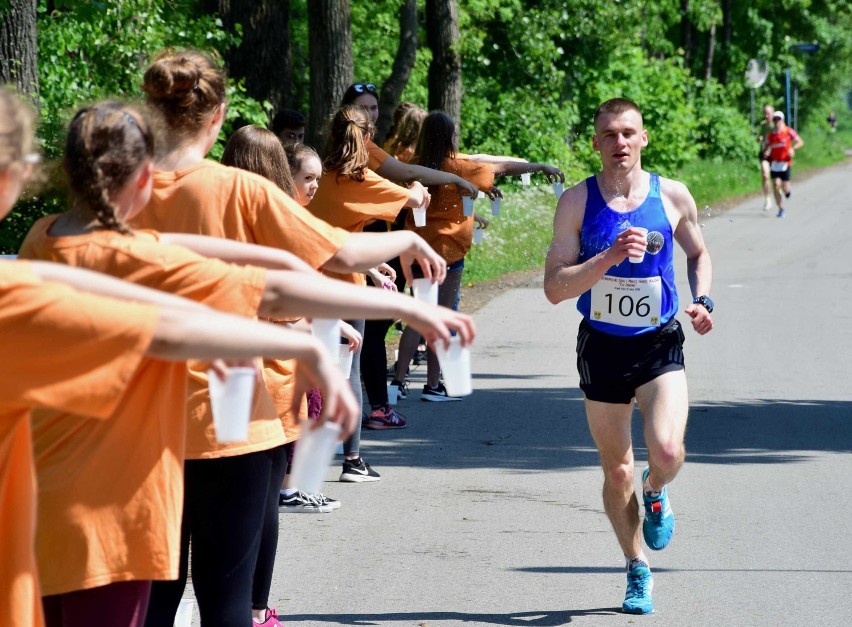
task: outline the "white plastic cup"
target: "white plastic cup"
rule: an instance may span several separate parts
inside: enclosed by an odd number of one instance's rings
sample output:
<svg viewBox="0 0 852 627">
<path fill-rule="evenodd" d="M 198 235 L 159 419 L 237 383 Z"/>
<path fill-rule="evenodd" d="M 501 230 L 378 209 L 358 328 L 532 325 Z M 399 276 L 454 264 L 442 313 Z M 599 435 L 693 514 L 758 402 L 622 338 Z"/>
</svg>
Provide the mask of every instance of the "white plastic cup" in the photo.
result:
<svg viewBox="0 0 852 627">
<path fill-rule="evenodd" d="M 473 243 L 478 245 L 482 243 L 484 236 L 484 229 L 478 226 L 474 228 L 473 235 Z"/>
<path fill-rule="evenodd" d="M 398 402 L 398 385 L 388 384 L 387 388 L 388 404 L 391 405 L 396 405 Z"/>
<path fill-rule="evenodd" d="M 462 198 L 463 206 L 463 210 L 464 216 L 469 216 L 473 215 L 473 209 L 474 199 L 468 196 L 463 196 Z"/>
<path fill-rule="evenodd" d="M 226 379 L 223 383 L 213 370 L 208 370 L 208 386 L 215 430 L 217 440 L 222 443 L 244 441 L 248 440 L 248 435 L 256 378 L 256 369 L 249 367 L 233 367 L 228 370 Z"/>
<path fill-rule="evenodd" d="M 414 223 L 416 227 L 422 227 L 426 225 L 426 207 L 424 206 L 422 207 L 413 208 Z"/>
<path fill-rule="evenodd" d="M 174 627 L 191 627 L 194 610 L 194 602 L 190 599 L 182 599 L 179 603 L 176 614 L 175 613 Z"/>
<path fill-rule="evenodd" d="M 194 602 L 190 599 L 181 599 L 178 606 L 174 622 L 174 627 L 191 627 L 194 611 Z"/>
<path fill-rule="evenodd" d="M 564 187 L 563 182 L 557 181 L 553 183 L 553 191 L 556 199 L 560 199 L 564 191 Z"/>
<path fill-rule="evenodd" d="M 338 349 L 339 353 L 338 367 L 340 368 L 341 373 L 345 379 L 349 379 L 353 362 L 353 353 L 350 349 L 350 344 L 340 344 Z"/>
<path fill-rule="evenodd" d="M 521 184 L 527 186 L 531 185 L 531 177 L 530 173 L 524 173 L 522 174 L 521 175 Z"/>
<path fill-rule="evenodd" d="M 483 191 L 479 191 L 477 196 L 476 199 L 479 200 L 483 199 L 487 196 L 486 195 Z"/>
<path fill-rule="evenodd" d="M 472 394 L 472 377 L 470 348 L 461 345 L 461 337 L 453 336 L 450 340 L 449 346 L 445 347 L 442 341 L 437 341 L 433 347 L 436 353 L 442 370 L 444 383 L 448 395 L 454 397 L 466 396 Z"/>
<path fill-rule="evenodd" d="M 309 494 L 320 492 L 328 470 L 338 445 L 341 428 L 338 424 L 326 421 L 319 427 L 311 429 L 312 424 L 302 423 L 301 436 L 296 447 L 290 481 L 293 488 Z"/>
<path fill-rule="evenodd" d="M 434 305 L 437 305 L 438 301 L 438 295 L 439 285 L 426 278 L 417 278 L 419 279 L 414 279 L 412 283 L 413 295 L 415 299 Z"/>
<path fill-rule="evenodd" d="M 327 319 L 313 318 L 311 325 L 311 334 L 319 341 L 323 344 L 334 363 L 339 363 L 340 353 L 339 349 L 340 341 L 340 319 Z"/>
<path fill-rule="evenodd" d="M 502 198 L 498 197 L 494 197 L 491 202 L 491 210 L 492 216 L 499 216 L 501 207 Z"/>
<path fill-rule="evenodd" d="M 643 250 L 641 257 L 628 256 L 628 258 L 631 263 L 641 263 L 644 259 L 645 254 Z M 642 231 L 644 236 L 647 238 L 648 229 L 641 227 L 631 227 L 635 229 Z"/>
</svg>

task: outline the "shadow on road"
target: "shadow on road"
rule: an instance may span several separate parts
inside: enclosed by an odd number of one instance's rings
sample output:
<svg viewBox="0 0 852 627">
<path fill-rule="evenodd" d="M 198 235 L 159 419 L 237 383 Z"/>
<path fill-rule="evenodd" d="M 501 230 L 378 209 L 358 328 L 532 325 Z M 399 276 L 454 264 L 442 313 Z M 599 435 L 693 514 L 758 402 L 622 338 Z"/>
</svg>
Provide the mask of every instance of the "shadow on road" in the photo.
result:
<svg viewBox="0 0 852 627">
<path fill-rule="evenodd" d="M 407 429 L 378 432 L 364 431 L 363 436 L 371 463 L 380 467 L 399 466 L 434 468 L 499 468 L 521 472 L 535 472 L 598 466 L 598 455 L 587 428 L 581 390 L 574 388 L 521 387 L 512 389 L 481 389 L 461 402 L 426 403 L 418 401 L 420 393 L 413 381 L 409 398 L 397 405 L 397 411 L 407 418 L 409 425 Z M 686 441 L 688 463 L 737 464 L 793 463 L 810 459 L 810 453 L 848 453 L 852 451 L 852 402 L 809 400 L 798 401 L 763 399 L 754 401 L 704 402 L 691 405 Z M 634 442 L 642 443 L 641 422 L 637 412 L 633 425 Z M 371 446 L 372 441 L 394 443 L 390 446 Z M 637 458 L 644 459 L 645 450 L 637 447 Z"/>
<path fill-rule="evenodd" d="M 429 621 L 450 621 L 463 623 L 512 626 L 521 625 L 544 627 L 555 627 L 572 623 L 573 618 L 592 616 L 605 616 L 621 614 L 620 608 L 603 608 L 554 611 L 524 612 L 502 614 L 492 614 L 449 612 L 404 612 L 365 614 L 296 614 L 287 616 L 287 622 L 323 622 L 344 625 L 379 625 L 385 622 L 397 622 L 416 625 L 425 624 Z"/>
</svg>

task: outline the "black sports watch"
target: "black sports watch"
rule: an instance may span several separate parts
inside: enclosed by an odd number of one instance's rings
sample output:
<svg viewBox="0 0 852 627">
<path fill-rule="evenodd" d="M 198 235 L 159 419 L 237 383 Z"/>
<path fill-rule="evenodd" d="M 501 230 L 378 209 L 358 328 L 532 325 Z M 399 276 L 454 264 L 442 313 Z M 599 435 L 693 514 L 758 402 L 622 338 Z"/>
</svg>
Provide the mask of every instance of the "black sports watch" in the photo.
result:
<svg viewBox="0 0 852 627">
<path fill-rule="evenodd" d="M 709 313 L 712 313 L 714 309 L 714 303 L 709 297 L 705 295 L 701 295 L 693 299 L 693 304 L 699 304 L 703 306 L 707 309 Z"/>
</svg>

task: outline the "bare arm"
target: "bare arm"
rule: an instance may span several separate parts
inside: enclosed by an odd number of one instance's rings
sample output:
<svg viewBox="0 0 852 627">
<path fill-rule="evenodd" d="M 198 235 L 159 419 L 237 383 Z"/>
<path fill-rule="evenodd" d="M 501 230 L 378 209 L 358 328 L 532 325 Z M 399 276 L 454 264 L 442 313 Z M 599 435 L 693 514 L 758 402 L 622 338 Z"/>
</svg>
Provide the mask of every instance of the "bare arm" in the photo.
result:
<svg viewBox="0 0 852 627">
<path fill-rule="evenodd" d="M 34 273 L 44 280 L 65 284 L 80 291 L 120 299 L 159 305 L 186 312 L 212 312 L 207 306 L 172 294 L 141 286 L 94 271 L 43 261 L 30 261 L 31 267 Z"/>
<path fill-rule="evenodd" d="M 497 164 L 501 164 L 505 162 L 521 162 L 526 164 L 527 160 L 521 158 L 509 156 L 498 156 L 481 153 L 470 155 L 465 155 L 466 159 L 483 163 Z"/>
<path fill-rule="evenodd" d="M 407 280 L 411 281 L 410 267 L 415 261 L 423 270 L 424 276 L 442 284 L 446 274 L 446 262 L 419 236 L 411 231 L 394 231 L 387 233 L 353 233 L 346 241 L 341 249 L 324 265 L 323 269 L 338 273 L 355 272 L 365 272 L 381 263 L 398 256 L 401 258 L 403 270 Z"/>
<path fill-rule="evenodd" d="M 679 219 L 674 232 L 674 238 L 685 252 L 687 259 L 687 276 L 693 298 L 702 295 L 710 295 L 712 279 L 712 266 L 710 256 L 705 246 L 697 217 L 697 208 L 694 200 L 684 184 L 661 178 L 661 191 L 664 201 Z M 684 311 L 690 316 L 694 330 L 703 336 L 713 328 L 712 318 L 706 308 L 699 304 L 690 303 Z"/>
<path fill-rule="evenodd" d="M 444 307 L 428 306 L 406 295 L 391 291 L 364 287 L 324 277 L 315 277 L 291 271 L 269 271 L 267 277 L 265 293 L 258 313 L 264 316 L 285 318 L 299 315 L 322 318 L 354 318 L 375 319 L 400 318 L 419 331 L 429 341 L 449 340 L 451 330 L 457 331 L 466 345 L 476 336 L 472 318 Z"/>
<path fill-rule="evenodd" d="M 185 247 L 203 256 L 217 258 L 227 262 L 243 265 L 252 265 L 270 269 L 293 270 L 312 273 L 316 271 L 295 255 L 287 251 L 275 248 L 209 236 L 178 233 L 163 233 L 159 235 L 161 242 Z"/>
<path fill-rule="evenodd" d="M 392 157 L 388 157 L 377 170 L 377 173 L 386 178 L 393 181 L 408 183 L 414 181 L 418 181 L 424 185 L 441 185 L 454 184 L 466 191 L 469 196 L 476 197 L 479 190 L 475 185 L 454 174 L 417 165 L 404 163 Z"/>
<path fill-rule="evenodd" d="M 546 258 L 544 285 L 546 297 L 554 304 L 577 297 L 590 289 L 611 267 L 620 263 L 633 251 L 639 253 L 644 250 L 646 243 L 643 232 L 630 228 L 621 233 L 609 248 L 582 263 L 578 263 L 581 246 L 580 236 L 587 195 L 585 181 L 567 190 L 559 200 L 554 221 L 554 232 L 553 239 Z"/>
<path fill-rule="evenodd" d="M 503 175 L 516 176 L 528 173 L 543 172 L 550 183 L 557 180 L 564 183 L 565 178 L 564 173 L 557 168 L 546 164 L 512 160 L 495 163 L 495 174 L 499 176 Z"/>
</svg>

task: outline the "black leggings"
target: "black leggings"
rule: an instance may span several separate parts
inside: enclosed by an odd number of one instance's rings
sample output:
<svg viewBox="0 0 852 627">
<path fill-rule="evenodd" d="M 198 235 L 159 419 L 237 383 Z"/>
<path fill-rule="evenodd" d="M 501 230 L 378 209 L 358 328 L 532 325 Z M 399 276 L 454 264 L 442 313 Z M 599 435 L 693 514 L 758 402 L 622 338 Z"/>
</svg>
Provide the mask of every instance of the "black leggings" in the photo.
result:
<svg viewBox="0 0 852 627">
<path fill-rule="evenodd" d="M 176 581 L 157 581 L 153 583 L 145 627 L 161 627 L 173 624 L 176 611 L 186 585 L 190 536 L 192 541 L 192 581 L 202 624 L 206 627 L 231 627 L 251 624 L 252 583 L 269 492 L 269 485 L 275 449 L 231 457 L 185 461 L 185 487 L 181 542 L 180 571 Z"/>
<path fill-rule="evenodd" d="M 388 331 L 394 320 L 366 320 L 361 353 L 361 375 L 369 404 L 373 406 L 386 405 L 388 400 L 387 393 L 387 357 L 385 339 Z M 396 283 L 399 292 L 405 292 L 405 280 L 398 256 L 387 263 L 393 267 L 397 274 Z M 367 285 L 372 285 L 369 280 Z"/>
<path fill-rule="evenodd" d="M 279 537 L 279 496 L 281 487 L 290 457 L 291 443 L 279 446 L 272 450 L 272 463 L 269 488 L 258 554 L 255 567 L 252 591 L 252 609 L 258 610 L 267 609 L 268 604 Z"/>
</svg>

